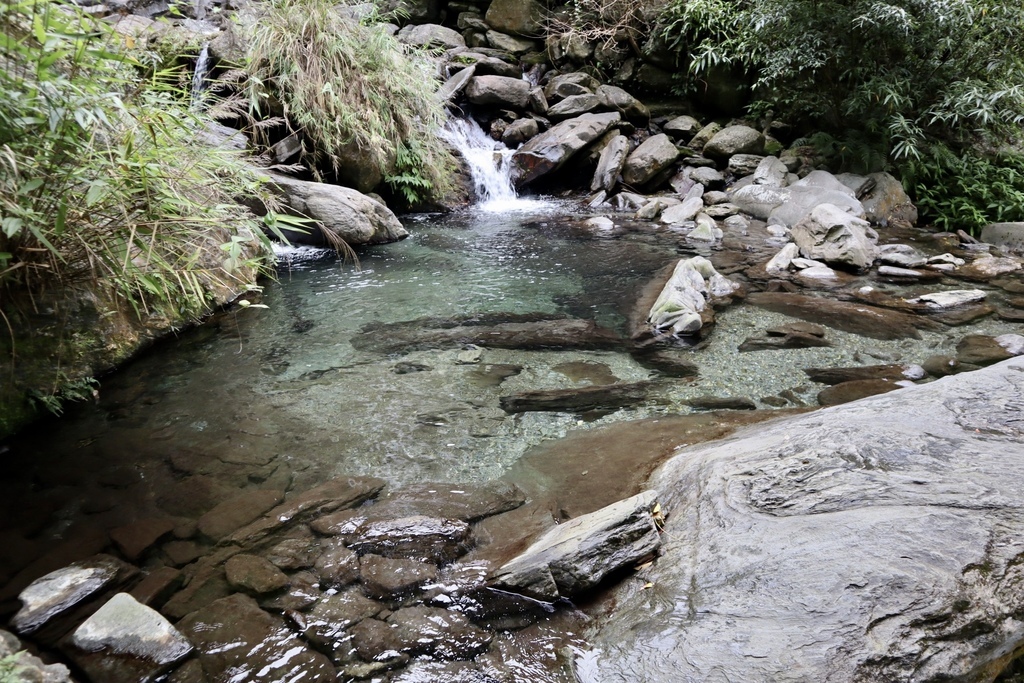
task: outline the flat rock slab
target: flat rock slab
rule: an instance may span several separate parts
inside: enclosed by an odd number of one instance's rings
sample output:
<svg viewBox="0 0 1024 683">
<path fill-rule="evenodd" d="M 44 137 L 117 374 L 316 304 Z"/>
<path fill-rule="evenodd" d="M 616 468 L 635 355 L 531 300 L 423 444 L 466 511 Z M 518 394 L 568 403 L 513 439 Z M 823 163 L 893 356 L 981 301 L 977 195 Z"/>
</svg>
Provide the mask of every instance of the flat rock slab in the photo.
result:
<svg viewBox="0 0 1024 683">
<path fill-rule="evenodd" d="M 521 554 L 495 571 L 490 584 L 494 587 L 519 593 L 541 600 L 550 601 L 579 594 L 596 586 L 612 572 L 631 566 L 653 556 L 662 542 L 652 513 L 658 494 L 651 489 L 639 494 L 560 524 L 543 535 Z"/>
<path fill-rule="evenodd" d="M 599 409 L 612 409 L 631 406 L 645 402 L 659 385 L 655 382 L 646 381 L 640 382 L 562 389 L 529 391 L 500 397 L 499 402 L 502 409 L 508 413 L 539 411 L 578 412 Z"/>
<path fill-rule="evenodd" d="M 415 559 L 438 563 L 450 562 L 467 551 L 470 544 L 470 526 L 464 521 L 416 515 L 393 519 L 370 520 L 360 525 L 350 539 L 349 548 L 360 554 L 370 553 L 386 557 Z"/>
<path fill-rule="evenodd" d="M 425 606 L 415 606 L 399 610 L 387 618 L 387 622 L 394 630 L 397 649 L 414 654 L 425 654 L 441 659 L 461 660 L 469 659 L 485 650 L 492 640 L 491 634 L 475 626 L 464 616 L 456 612 Z"/>
<path fill-rule="evenodd" d="M 839 383 L 822 390 L 816 398 L 821 406 L 833 406 L 900 389 L 901 386 L 892 381 L 884 379 L 858 379 Z"/>
<path fill-rule="evenodd" d="M 711 672 L 722 681 L 990 681 L 1024 644 L 1018 613 L 1024 597 L 1020 558 L 1024 556 L 1023 457 L 1024 359 L 1014 359 L 995 366 L 839 406 L 763 424 L 719 442 L 682 449 L 651 479 L 668 514 L 661 555 L 642 578 L 652 586 L 643 591 L 639 580 L 616 588 L 613 613 L 594 630 L 585 662 L 597 681 L 704 682 Z"/>
<path fill-rule="evenodd" d="M 448 320 L 426 319 L 397 323 L 372 323 L 363 327 L 351 342 L 354 347 L 361 350 L 390 354 L 475 344 L 485 347 L 529 350 L 552 349 L 612 349 L 622 347 L 623 341 L 613 332 L 597 325 L 594 321 L 568 318 L 539 319 L 535 316 L 508 315 L 489 323 L 471 318 L 456 318 Z"/>
<path fill-rule="evenodd" d="M 346 638 L 345 631 L 362 620 L 375 617 L 384 610 L 384 606 L 364 596 L 359 588 L 351 588 L 346 591 L 325 597 L 316 603 L 306 617 L 304 633 L 305 638 L 319 646 L 332 649 Z"/>
<path fill-rule="evenodd" d="M 836 301 L 828 298 L 781 292 L 759 292 L 748 295 L 747 302 L 753 305 L 851 333 L 877 339 L 888 340 L 920 337 L 919 329 L 938 329 L 938 324 L 924 318 L 901 312 L 858 303 Z"/>
<path fill-rule="evenodd" d="M 831 368 L 808 368 L 803 371 L 812 381 L 830 385 L 834 385 L 855 380 L 882 380 L 897 381 L 910 378 L 906 376 L 907 366 L 896 364 L 886 364 L 884 365 L 862 366 Z"/>
<path fill-rule="evenodd" d="M 199 518 L 198 527 L 200 532 L 209 539 L 217 541 L 256 519 L 282 501 L 283 495 L 281 491 L 267 490 L 252 490 L 240 494 L 217 505 L 211 510 Z"/>
<path fill-rule="evenodd" d="M 73 632 L 63 648 L 93 683 L 135 683 L 148 680 L 173 666 L 189 655 L 193 649 L 192 645 L 158 612 L 140 603 L 127 593 L 118 593 Z"/>
<path fill-rule="evenodd" d="M 820 336 L 798 331 L 791 331 L 783 336 L 771 335 L 763 337 L 749 337 L 737 347 L 739 352 L 750 352 L 768 350 L 825 347 L 831 347 L 832 343 Z"/>
<path fill-rule="evenodd" d="M 410 559 L 390 558 L 374 555 L 366 555 L 360 558 L 360 575 L 364 591 L 371 597 L 382 599 L 389 599 L 411 593 L 423 587 L 427 582 L 435 580 L 438 574 L 436 565 Z"/>
<path fill-rule="evenodd" d="M 270 593 L 279 590 L 288 586 L 290 582 L 287 575 L 265 558 L 252 555 L 240 554 L 232 557 L 225 562 L 225 572 L 228 583 L 234 588 L 256 594 Z"/>
<path fill-rule="evenodd" d="M 305 683 L 335 683 L 337 676 L 336 670 L 327 657 L 313 650 L 278 618 L 263 611 L 252 598 L 239 594 L 234 594 L 215 601 L 182 619 L 177 625 L 181 633 L 193 643 L 199 655 L 199 661 L 208 680 L 229 681 L 301 681 Z"/>
<path fill-rule="evenodd" d="M 169 518 L 148 518 L 139 520 L 131 524 L 116 528 L 111 530 L 110 536 L 123 556 L 130 561 L 135 561 L 162 538 L 170 533 L 176 527 L 176 522 Z"/>
</svg>

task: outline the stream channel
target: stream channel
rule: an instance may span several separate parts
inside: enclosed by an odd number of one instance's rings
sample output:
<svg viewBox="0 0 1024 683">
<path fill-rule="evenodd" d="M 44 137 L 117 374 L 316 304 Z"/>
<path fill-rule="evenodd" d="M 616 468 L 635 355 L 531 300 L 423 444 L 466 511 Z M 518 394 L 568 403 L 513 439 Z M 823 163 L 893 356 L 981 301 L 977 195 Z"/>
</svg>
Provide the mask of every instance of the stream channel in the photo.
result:
<svg viewBox="0 0 1024 683">
<path fill-rule="evenodd" d="M 537 199 L 500 202 L 446 215 L 412 215 L 403 220 L 412 236 L 402 242 L 359 250 L 358 265 L 311 248 L 280 248 L 278 280 L 266 283 L 262 308 L 229 311 L 152 349 L 118 372 L 103 379 L 95 404 L 71 405 L 66 416 L 38 424 L 8 444 L 1 496 L 5 509 L 0 554 L 0 582 L 17 584 L 75 543 L 142 519 L 173 518 L 176 530 L 136 561 L 141 567 L 188 566 L 210 548 L 194 539 L 196 519 L 222 501 L 256 489 L 302 492 L 336 476 L 359 475 L 384 478 L 389 490 L 426 482 L 474 484 L 504 477 L 528 493 L 536 509 L 509 518 L 504 529 L 520 532 L 544 516 L 575 516 L 639 491 L 648 472 L 677 445 L 726 433 L 726 426 L 765 419 L 773 409 L 761 399 L 791 390 L 790 408 L 813 404 L 821 385 L 808 381 L 801 369 L 893 362 L 918 363 L 935 353 L 951 353 L 963 335 L 1013 333 L 1019 327 L 991 317 L 970 326 L 921 331 L 921 339 L 885 341 L 829 330 L 830 347 L 736 353 L 741 341 L 793 318 L 740 303 L 720 311 L 708 344 L 692 354 L 700 377 L 662 380 L 661 389 L 639 407 L 588 413 L 532 412 L 506 414 L 498 398 L 516 392 L 647 380 L 657 375 L 622 350 L 531 350 L 448 347 L 388 355 L 352 342 L 368 324 L 508 314 L 557 314 L 592 320 L 621 334 L 642 290 L 655 273 L 681 256 L 702 252 L 729 276 L 729 263 L 765 262 L 778 248 L 760 224 L 717 245 L 695 245 L 663 225 L 621 219 L 611 229 L 587 224 L 577 201 Z M 525 629 L 500 629 L 476 665 L 506 672 L 504 680 L 571 681 L 573 653 L 585 649 L 586 606 L 567 606 Z M 695 412 L 684 401 L 705 395 L 752 398 L 760 409 L 737 416 Z M 498 522 L 476 533 L 482 547 L 460 562 L 488 562 L 486 544 L 504 528 Z M 168 557 L 168 542 L 193 543 L 195 557 Z M 445 673 L 422 668 L 399 680 L 445 680 Z M 253 674 L 238 680 L 274 680 Z"/>
</svg>

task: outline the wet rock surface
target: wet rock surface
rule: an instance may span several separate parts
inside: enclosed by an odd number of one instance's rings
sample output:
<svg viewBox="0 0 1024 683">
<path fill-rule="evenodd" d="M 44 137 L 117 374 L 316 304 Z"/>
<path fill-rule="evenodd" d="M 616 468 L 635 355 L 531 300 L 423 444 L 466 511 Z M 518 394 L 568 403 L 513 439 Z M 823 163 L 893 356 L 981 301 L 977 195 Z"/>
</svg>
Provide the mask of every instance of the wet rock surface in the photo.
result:
<svg viewBox="0 0 1024 683">
<path fill-rule="evenodd" d="M 686 449 L 660 469 L 653 480 L 669 510 L 662 556 L 641 577 L 654 587 L 642 592 L 639 580 L 619 589 L 613 615 L 595 630 L 588 670 L 599 680 L 705 680 L 709 670 L 735 680 L 987 680 L 1007 663 L 1022 642 L 1014 611 L 1023 597 L 1018 572 L 1022 518 L 1017 500 L 1022 470 L 1019 406 L 1024 398 L 1024 361 L 1011 360 L 990 368 L 764 426 L 716 444 Z"/>
</svg>

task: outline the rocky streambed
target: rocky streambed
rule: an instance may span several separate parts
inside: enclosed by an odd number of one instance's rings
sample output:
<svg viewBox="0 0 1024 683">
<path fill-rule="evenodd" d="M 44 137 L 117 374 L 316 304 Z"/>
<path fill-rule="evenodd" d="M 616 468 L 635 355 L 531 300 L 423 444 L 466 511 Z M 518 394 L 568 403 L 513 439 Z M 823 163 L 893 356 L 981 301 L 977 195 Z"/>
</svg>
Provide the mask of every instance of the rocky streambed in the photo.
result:
<svg viewBox="0 0 1024 683">
<path fill-rule="evenodd" d="M 358 270 L 316 251 L 284 250 L 280 281 L 266 288 L 267 310 L 231 311 L 159 348 L 103 382 L 96 401 L 7 444 L 2 543 L 4 613 L 26 642 L 71 667 L 78 680 L 111 681 L 163 677 L 170 681 L 263 680 L 587 680 L 589 661 L 609 680 L 673 680 L 658 666 L 635 662 L 612 646 L 648 599 L 679 605 L 685 591 L 670 566 L 716 584 L 704 559 L 694 568 L 678 554 L 714 551 L 718 540 L 671 541 L 712 485 L 692 479 L 648 476 L 681 447 L 712 441 L 745 427 L 755 442 L 813 424 L 844 425 L 844 406 L 794 420 L 790 413 L 886 391 L 894 393 L 849 407 L 858 415 L 892 414 L 898 430 L 939 406 L 991 405 L 992 420 L 963 438 L 993 440 L 1008 459 L 1018 454 L 1011 415 L 998 412 L 1020 398 L 1008 368 L 933 379 L 997 362 L 1015 353 L 1020 270 L 973 276 L 968 264 L 1015 257 L 907 226 L 879 230 L 878 244 L 905 244 L 926 258 L 947 253 L 965 264 L 918 281 L 837 270 L 832 282 L 799 276 L 803 269 L 767 270 L 785 242 L 757 218 L 709 243 L 687 237 L 690 230 L 620 212 L 596 216 L 567 203 L 547 203 L 518 213 L 407 220 L 408 240 L 364 251 Z M 783 482 L 827 461 L 892 493 L 880 518 L 924 477 L 846 450 L 822 447 L 756 490 L 776 516 L 804 494 L 773 494 Z M 991 618 L 978 641 L 970 628 L 945 634 L 953 652 L 988 648 L 1000 656 L 977 655 L 981 672 L 998 670 L 1018 647 L 1008 617 Z M 663 646 L 685 658 L 709 638 L 727 648 L 728 627 L 706 636 L 675 614 Z M 675 273 L 710 295 L 694 316 L 662 296 Z M 914 573 L 857 602 L 857 609 L 876 610 L 893 595 L 932 596 Z M 647 323 L 657 301 L 667 324 L 700 324 L 677 335 Z M 830 576 L 846 576 L 848 556 L 829 545 Z M 933 450 L 925 434 L 920 451 L 953 464 L 959 452 Z M 760 590 L 750 586 L 743 608 L 758 614 Z M 701 681 L 717 664 L 701 661 L 688 676 Z M 603 598 L 625 577 L 614 608 Z M 742 481 L 772 464 L 744 466 Z M 758 582 L 778 582 L 784 562 Z M 859 638 L 853 626 L 834 629 L 844 637 Z M 794 591 L 777 600 L 810 600 Z M 910 448 L 892 436 L 891 451 Z M 987 382 L 1005 389 L 982 395 Z"/>
</svg>

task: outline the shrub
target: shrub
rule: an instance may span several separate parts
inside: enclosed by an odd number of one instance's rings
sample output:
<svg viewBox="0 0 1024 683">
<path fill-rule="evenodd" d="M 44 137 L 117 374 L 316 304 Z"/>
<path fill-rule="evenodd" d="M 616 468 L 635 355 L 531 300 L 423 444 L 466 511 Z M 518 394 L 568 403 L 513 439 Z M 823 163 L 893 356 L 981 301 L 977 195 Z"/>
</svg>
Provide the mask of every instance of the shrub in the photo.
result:
<svg viewBox="0 0 1024 683">
<path fill-rule="evenodd" d="M 393 190 L 411 202 L 445 195 L 450 189 L 453 158 L 437 136 L 445 119 L 444 106 L 436 96 L 437 82 L 433 64 L 421 55 L 411 54 L 370 16 L 358 21 L 340 10 L 332 0 L 271 0 L 262 7 L 262 14 L 249 30 L 248 96 L 254 113 L 268 115 L 272 97 L 280 101 L 290 125 L 301 132 L 310 145 L 302 149 L 302 160 L 315 171 L 326 171 L 343 176 L 352 153 L 367 155 Z"/>
</svg>

